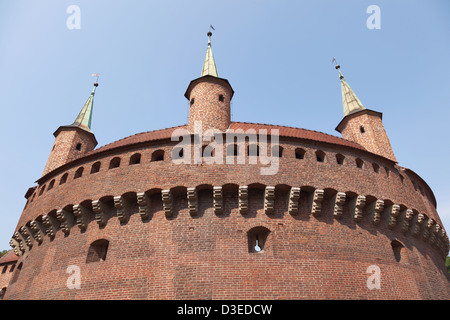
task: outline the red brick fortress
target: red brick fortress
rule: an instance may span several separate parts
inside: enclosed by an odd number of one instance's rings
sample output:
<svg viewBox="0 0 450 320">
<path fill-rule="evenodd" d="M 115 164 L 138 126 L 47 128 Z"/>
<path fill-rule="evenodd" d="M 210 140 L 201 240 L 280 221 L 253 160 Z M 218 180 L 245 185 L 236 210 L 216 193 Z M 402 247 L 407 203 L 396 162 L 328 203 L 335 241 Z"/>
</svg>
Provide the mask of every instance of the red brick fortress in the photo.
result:
<svg viewBox="0 0 450 320">
<path fill-rule="evenodd" d="M 304 129 L 256 123 L 232 122 L 230 118 L 230 104 L 234 91 L 227 80 L 218 77 L 209 41 L 202 76 L 190 83 L 185 94 L 190 106 L 189 124 L 134 135 L 95 149 L 97 143 L 90 129 L 90 111 L 94 105 L 92 93 L 73 125 L 60 127 L 55 133 L 55 143 L 42 176 L 26 194 L 27 201 L 10 243 L 18 259 L 15 272 L 2 295 L 6 299 L 450 299 L 449 277 L 444 262 L 449 250 L 449 239 L 436 210 L 436 200 L 428 184 L 411 170 L 400 166 L 397 162 L 379 113 L 364 108 L 339 71 L 343 94 L 344 118 L 337 128 L 344 138 Z M 187 132 L 186 136 L 193 141 L 207 129 L 216 129 L 215 141 L 224 140 L 222 155 L 218 149 L 206 155 L 204 142 L 179 148 L 179 141 L 173 138 L 175 132 Z M 270 164 L 260 160 L 265 156 L 278 166 L 275 174 L 260 174 Z M 195 132 L 195 122 L 202 123 L 202 131 Z M 265 132 L 270 136 L 266 146 L 262 138 Z M 200 162 L 192 161 L 197 151 L 201 156 Z M 373 269 L 378 271 L 376 281 L 372 283 Z M 237 140 L 225 139 L 232 132 Z M 186 160 L 178 164 L 174 158 Z"/>
</svg>

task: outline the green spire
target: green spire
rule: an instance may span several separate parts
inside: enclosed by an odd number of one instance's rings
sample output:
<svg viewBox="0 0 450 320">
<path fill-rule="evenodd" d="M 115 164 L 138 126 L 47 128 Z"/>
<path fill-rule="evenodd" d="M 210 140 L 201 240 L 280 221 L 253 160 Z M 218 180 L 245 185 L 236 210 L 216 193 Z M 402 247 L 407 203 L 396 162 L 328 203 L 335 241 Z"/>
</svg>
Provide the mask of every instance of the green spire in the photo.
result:
<svg viewBox="0 0 450 320">
<path fill-rule="evenodd" d="M 340 70 L 340 65 L 336 65 L 336 69 L 338 70 L 340 79 L 341 81 L 341 85 L 343 105 L 344 116 L 347 116 L 353 113 L 364 110 L 365 108 L 354 92 L 344 78 Z"/>
<path fill-rule="evenodd" d="M 94 96 L 96 88 L 98 85 L 98 83 L 94 83 L 94 87 L 89 97 L 86 102 L 75 121 L 74 122 L 71 126 L 74 126 L 79 127 L 89 132 L 91 132 L 91 122 L 92 118 L 93 106 Z"/>
<path fill-rule="evenodd" d="M 201 76 L 205 76 L 208 75 L 216 77 L 218 77 L 218 74 L 211 48 L 211 38 L 212 34 L 210 30 L 207 34 L 208 38 L 208 46 L 204 63 Z"/>
</svg>

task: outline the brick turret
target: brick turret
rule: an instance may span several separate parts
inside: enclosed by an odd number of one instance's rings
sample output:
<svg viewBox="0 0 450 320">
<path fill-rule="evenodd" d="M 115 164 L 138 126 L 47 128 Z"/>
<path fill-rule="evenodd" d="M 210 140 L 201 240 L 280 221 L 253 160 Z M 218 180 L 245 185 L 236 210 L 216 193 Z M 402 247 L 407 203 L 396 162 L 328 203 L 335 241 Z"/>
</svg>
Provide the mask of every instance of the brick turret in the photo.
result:
<svg viewBox="0 0 450 320">
<path fill-rule="evenodd" d="M 96 87 L 99 85 L 95 83 L 91 94 L 73 124 L 59 127 L 54 134 L 55 140 L 44 170 L 43 176 L 55 169 L 63 165 L 80 157 L 93 150 L 97 144 L 97 140 L 91 130 L 91 122 L 94 96 Z"/>
<path fill-rule="evenodd" d="M 365 108 L 361 102 L 345 80 L 340 70 L 340 66 L 336 64 L 336 68 L 339 72 L 341 83 L 344 113 L 344 117 L 336 128 L 337 131 L 340 132 L 345 139 L 356 142 L 364 147 L 369 151 L 396 162 L 395 156 L 387 134 L 382 122 L 382 113 Z"/>
<path fill-rule="evenodd" d="M 188 131 L 192 133 L 196 133 L 195 123 L 201 122 L 201 127 L 203 131 L 210 129 L 216 129 L 222 132 L 226 131 L 230 125 L 231 119 L 230 103 L 234 92 L 227 79 L 218 78 L 217 70 L 212 53 L 210 40 L 212 33 L 208 31 L 208 47 L 201 77 L 191 81 L 186 91 L 185 96 L 189 101 L 189 110 Z"/>
</svg>

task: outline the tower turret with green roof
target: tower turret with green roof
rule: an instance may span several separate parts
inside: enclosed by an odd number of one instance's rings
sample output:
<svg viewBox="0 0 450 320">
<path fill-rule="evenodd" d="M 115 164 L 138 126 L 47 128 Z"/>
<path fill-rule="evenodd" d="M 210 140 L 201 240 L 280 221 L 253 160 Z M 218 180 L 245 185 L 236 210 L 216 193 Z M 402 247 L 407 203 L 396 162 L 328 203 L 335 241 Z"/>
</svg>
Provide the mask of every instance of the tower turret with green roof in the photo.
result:
<svg viewBox="0 0 450 320">
<path fill-rule="evenodd" d="M 395 162 L 397 162 L 387 134 L 382 121 L 382 113 L 365 108 L 345 79 L 340 70 L 340 65 L 335 65 L 338 71 L 341 84 L 342 97 L 344 117 L 336 128 L 337 131 L 341 133 L 343 138 L 357 143 L 361 145 L 371 152 L 382 156 Z"/>
<path fill-rule="evenodd" d="M 54 132 L 55 140 L 44 170 L 43 176 L 49 172 L 65 164 L 78 158 L 91 151 L 96 147 L 97 143 L 95 136 L 91 130 L 91 126 L 95 91 L 98 86 L 98 83 L 94 83 L 94 87 L 91 93 L 76 119 L 72 124 L 61 126 Z"/>
<path fill-rule="evenodd" d="M 188 130 L 192 133 L 200 133 L 200 125 L 202 132 L 210 129 L 214 129 L 221 132 L 225 132 L 229 128 L 231 121 L 231 116 L 230 103 L 233 96 L 234 92 L 227 79 L 219 78 L 214 58 L 212 53 L 211 42 L 212 33 L 208 31 L 208 45 L 206 55 L 201 73 L 201 77 L 191 81 L 186 91 L 185 96 L 189 101 L 189 109 Z"/>
</svg>

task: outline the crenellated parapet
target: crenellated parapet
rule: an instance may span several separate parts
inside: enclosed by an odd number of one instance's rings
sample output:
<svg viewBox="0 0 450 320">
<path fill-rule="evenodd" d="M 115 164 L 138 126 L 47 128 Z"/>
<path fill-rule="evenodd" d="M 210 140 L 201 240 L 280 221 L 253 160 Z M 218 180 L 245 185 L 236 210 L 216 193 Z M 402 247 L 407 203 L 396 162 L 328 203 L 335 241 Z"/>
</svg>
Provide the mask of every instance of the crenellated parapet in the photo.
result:
<svg viewBox="0 0 450 320">
<path fill-rule="evenodd" d="M 274 212 L 275 191 L 275 187 L 271 186 L 267 186 L 265 189 L 264 200 L 264 212 L 269 215 L 273 214 Z"/>
<path fill-rule="evenodd" d="M 139 209 L 139 213 L 142 220 L 146 220 L 149 219 L 150 215 L 150 208 L 151 202 L 150 198 L 146 193 L 142 192 L 141 193 L 137 193 L 137 204 Z"/>
<path fill-rule="evenodd" d="M 337 192 L 334 198 L 334 209 L 333 214 L 336 219 L 340 219 L 342 217 L 343 211 L 343 206 L 346 200 L 346 194 L 343 192 Z"/>
<path fill-rule="evenodd" d="M 239 205 L 239 213 L 243 215 L 246 215 L 248 212 L 248 186 L 240 186 L 239 189 L 238 193 Z"/>
<path fill-rule="evenodd" d="M 299 203 L 301 188 L 296 187 L 292 187 L 290 191 L 289 198 L 288 211 L 291 215 L 295 215 L 298 214 L 299 210 Z"/>
<path fill-rule="evenodd" d="M 87 229 L 90 218 L 91 215 L 92 217 L 92 211 L 88 208 L 81 204 L 78 204 L 73 206 L 73 213 L 76 218 L 76 223 L 79 228 L 82 232 L 87 230 L 85 229 Z M 96 220 L 98 224 L 98 220 L 96 219 Z"/>
<path fill-rule="evenodd" d="M 313 194 L 312 206 L 311 210 L 311 214 L 316 217 L 320 215 L 322 210 L 322 202 L 324 198 L 324 190 L 316 189 Z"/>
<path fill-rule="evenodd" d="M 381 228 L 385 228 L 386 232 L 391 232 L 414 239 L 423 241 L 436 248 L 441 252 L 442 256 L 446 256 L 450 247 L 447 233 L 442 226 L 425 214 L 384 199 L 376 199 L 364 195 L 346 196 L 352 192 L 338 192 L 330 193 L 329 189 L 304 189 L 297 187 L 285 188 L 277 193 L 277 186 L 265 186 L 260 207 L 264 207 L 264 214 L 276 218 L 283 218 L 274 214 L 275 209 L 295 217 L 307 213 L 313 217 L 322 219 L 325 213 L 331 214 L 334 219 L 342 221 L 345 217 L 364 228 L 364 220 L 369 225 Z M 105 227 L 109 219 L 113 217 L 115 212 L 120 225 L 128 223 L 132 215 L 131 207 L 137 207 L 140 219 L 147 222 L 150 218 L 153 204 L 148 192 L 137 192 L 135 197 L 124 196 L 104 197 L 94 201 L 86 200 L 72 206 L 68 205 L 61 209 L 54 209 L 51 214 L 43 215 L 18 228 L 10 242 L 11 247 L 20 255 L 32 248 L 34 244 L 41 244 L 47 236 L 51 240 L 56 239 L 58 232 L 63 233 L 65 237 L 70 235 L 72 228 L 76 225 L 84 233 L 87 229 L 89 224 L 94 221 L 101 228 Z M 235 188 L 234 199 L 238 201 L 237 213 L 248 217 L 249 207 L 256 204 L 258 197 L 249 202 L 249 194 L 252 186 L 245 185 Z M 224 198 L 222 186 L 211 186 L 211 200 L 213 212 L 218 219 L 227 215 L 224 208 L 234 207 L 225 205 L 230 195 Z M 152 194 L 159 192 L 162 202 L 162 209 L 167 219 L 176 218 L 175 210 L 179 210 L 175 203 L 171 188 L 152 192 Z M 186 209 L 190 216 L 197 218 L 199 201 L 198 187 L 188 187 L 184 197 L 188 204 Z M 275 203 L 284 203 L 286 209 L 276 207 Z M 277 197 L 288 197 L 282 201 L 276 202 Z M 180 197 L 177 195 L 178 202 Z"/>
<path fill-rule="evenodd" d="M 220 186 L 215 186 L 213 189 L 213 202 L 214 212 L 216 215 L 220 215 L 223 214 L 223 198 L 222 187 Z"/>
<path fill-rule="evenodd" d="M 114 199 L 114 207 L 116 208 L 117 212 L 117 216 L 120 223 L 125 223 L 128 221 L 130 213 L 130 209 L 131 205 L 127 199 L 125 197 L 121 196 L 115 196 Z"/>
<path fill-rule="evenodd" d="M 169 218 L 173 216 L 173 198 L 170 190 L 162 190 L 161 194 L 163 203 L 163 207 L 165 215 Z"/>
</svg>

